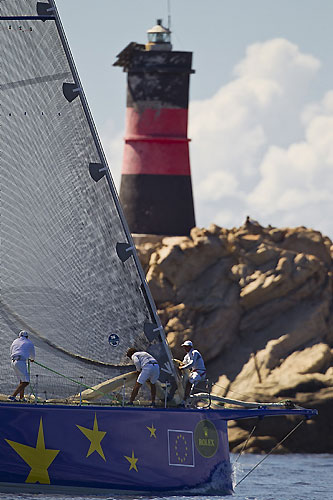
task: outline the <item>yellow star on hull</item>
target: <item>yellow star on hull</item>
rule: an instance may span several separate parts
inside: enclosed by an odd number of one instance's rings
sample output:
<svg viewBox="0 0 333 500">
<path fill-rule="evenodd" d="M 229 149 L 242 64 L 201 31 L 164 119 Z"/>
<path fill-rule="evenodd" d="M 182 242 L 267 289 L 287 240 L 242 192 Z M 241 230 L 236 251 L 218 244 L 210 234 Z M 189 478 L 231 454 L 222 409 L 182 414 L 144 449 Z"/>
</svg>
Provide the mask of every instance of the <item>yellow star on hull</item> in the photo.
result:
<svg viewBox="0 0 333 500">
<path fill-rule="evenodd" d="M 88 457 L 95 451 L 102 457 L 104 461 L 106 461 L 103 450 L 101 446 L 101 441 L 107 433 L 103 431 L 99 431 L 98 427 L 97 418 L 95 413 L 94 423 L 93 425 L 93 429 L 89 429 L 78 425 L 77 426 L 81 432 L 85 435 L 90 442 L 90 446 L 88 451 L 86 457 Z"/>
<path fill-rule="evenodd" d="M 5 440 L 15 451 L 31 468 L 31 470 L 25 482 L 28 483 L 50 484 L 50 480 L 48 472 L 48 469 L 58 454 L 60 450 L 45 449 L 44 433 L 42 419 L 41 417 L 40 422 L 36 446 L 35 448 L 6 439 Z"/>
<path fill-rule="evenodd" d="M 125 456 L 124 457 L 130 464 L 129 472 L 131 469 L 135 469 L 136 472 L 138 472 L 137 466 L 136 464 L 138 460 L 138 458 L 135 458 L 133 449 L 132 451 L 132 455 L 131 457 Z"/>
<path fill-rule="evenodd" d="M 150 432 L 150 437 L 154 437 L 156 440 L 156 429 L 152 423 L 152 426 L 151 427 L 147 426 L 147 428 Z"/>
</svg>

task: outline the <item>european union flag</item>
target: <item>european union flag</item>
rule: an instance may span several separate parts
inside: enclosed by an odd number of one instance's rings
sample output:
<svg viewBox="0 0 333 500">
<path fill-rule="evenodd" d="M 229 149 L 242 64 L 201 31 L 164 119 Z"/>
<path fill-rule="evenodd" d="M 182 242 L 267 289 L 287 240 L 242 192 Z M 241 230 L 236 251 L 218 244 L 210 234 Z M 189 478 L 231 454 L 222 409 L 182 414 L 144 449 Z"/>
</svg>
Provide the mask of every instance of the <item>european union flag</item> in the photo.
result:
<svg viewBox="0 0 333 500">
<path fill-rule="evenodd" d="M 193 435 L 193 431 L 177 430 L 172 430 L 168 429 L 168 442 L 169 464 L 171 466 L 195 467 L 194 456 Z"/>
</svg>

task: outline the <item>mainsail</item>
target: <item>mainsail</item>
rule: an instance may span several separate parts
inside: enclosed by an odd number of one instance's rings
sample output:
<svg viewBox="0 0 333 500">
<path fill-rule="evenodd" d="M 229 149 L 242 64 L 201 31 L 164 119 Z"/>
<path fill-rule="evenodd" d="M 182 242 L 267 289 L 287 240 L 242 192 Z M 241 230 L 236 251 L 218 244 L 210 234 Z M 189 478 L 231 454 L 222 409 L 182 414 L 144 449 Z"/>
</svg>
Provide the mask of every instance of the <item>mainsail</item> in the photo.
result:
<svg viewBox="0 0 333 500">
<path fill-rule="evenodd" d="M 162 380 L 172 379 L 174 371 L 170 352 L 126 223 L 67 42 L 53 0 L 38 2 L 34 0 L 0 0 L 1 89 L 0 156 L 0 266 L 0 324 L 2 344 L 0 355 L 0 392 L 5 393 L 16 383 L 9 374 L 9 347 L 20 329 L 28 329 L 36 347 L 36 358 L 40 363 L 71 378 L 83 378 L 84 384 L 93 385 L 129 369 L 125 351 L 131 346 L 147 350 L 157 357 L 162 368 Z M 66 390 L 60 385 L 55 389 L 40 376 L 39 380 L 40 390 L 51 391 L 52 396 L 66 396 Z"/>
</svg>

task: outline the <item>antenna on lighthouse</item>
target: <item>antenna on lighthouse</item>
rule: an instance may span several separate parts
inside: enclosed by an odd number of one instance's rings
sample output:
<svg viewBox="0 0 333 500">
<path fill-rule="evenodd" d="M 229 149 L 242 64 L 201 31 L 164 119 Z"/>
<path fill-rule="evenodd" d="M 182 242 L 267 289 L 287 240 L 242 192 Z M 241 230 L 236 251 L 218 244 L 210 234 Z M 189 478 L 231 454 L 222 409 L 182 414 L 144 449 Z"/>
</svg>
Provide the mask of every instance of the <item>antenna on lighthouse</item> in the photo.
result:
<svg viewBox="0 0 333 500">
<path fill-rule="evenodd" d="M 171 33 L 171 0 L 167 0 L 168 19 L 168 29 Z"/>
</svg>

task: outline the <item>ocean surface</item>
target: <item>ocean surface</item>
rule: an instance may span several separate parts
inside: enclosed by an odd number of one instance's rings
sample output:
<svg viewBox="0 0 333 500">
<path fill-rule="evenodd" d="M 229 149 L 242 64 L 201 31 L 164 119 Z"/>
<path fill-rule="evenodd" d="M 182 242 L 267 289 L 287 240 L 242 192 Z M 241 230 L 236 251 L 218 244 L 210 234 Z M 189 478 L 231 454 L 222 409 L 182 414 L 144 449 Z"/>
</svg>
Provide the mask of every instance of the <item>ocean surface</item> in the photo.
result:
<svg viewBox="0 0 333 500">
<path fill-rule="evenodd" d="M 139 496 L 118 496 L 114 495 L 104 496 L 78 496 L 16 494 L 0 494 L 0 500 L 113 500 L 141 500 L 145 499 L 186 500 L 192 499 L 201 500 L 310 500 L 333 500 L 333 455 L 271 455 L 245 479 L 236 488 L 233 496 L 199 496 L 195 497 L 183 496 Z M 263 457 L 262 455 L 243 455 L 234 466 L 236 484 L 240 481 L 250 469 L 256 465 Z M 231 456 L 232 462 L 236 460 L 237 456 Z"/>
</svg>

